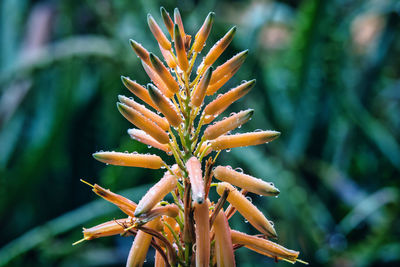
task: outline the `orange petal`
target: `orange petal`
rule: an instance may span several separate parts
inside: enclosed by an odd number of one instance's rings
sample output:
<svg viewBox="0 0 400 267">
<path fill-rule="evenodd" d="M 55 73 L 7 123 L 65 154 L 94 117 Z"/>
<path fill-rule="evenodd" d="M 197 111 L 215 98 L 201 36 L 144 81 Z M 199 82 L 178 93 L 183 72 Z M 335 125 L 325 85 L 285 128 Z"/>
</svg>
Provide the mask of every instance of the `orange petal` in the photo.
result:
<svg viewBox="0 0 400 267">
<path fill-rule="evenodd" d="M 158 110 L 158 108 L 154 103 L 151 98 L 148 92 L 145 88 L 134 81 L 131 80 L 127 77 L 121 76 L 121 79 L 126 88 L 128 89 L 135 95 L 143 101 L 155 109 Z"/>
<path fill-rule="evenodd" d="M 166 171 L 161 179 L 152 187 L 146 193 L 139 202 L 137 207 L 135 211 L 135 216 L 137 217 L 149 211 L 169 193 L 176 188 L 177 178 L 174 174 L 173 176 L 169 171 Z"/>
<path fill-rule="evenodd" d="M 246 82 L 232 89 L 226 93 L 220 96 L 216 99 L 207 105 L 204 110 L 204 113 L 210 117 L 206 118 L 206 123 L 208 123 L 212 121 L 212 120 L 226 109 L 234 102 L 242 97 L 249 92 L 251 88 L 255 86 L 255 80 L 251 80 L 251 81 Z"/>
<path fill-rule="evenodd" d="M 104 163 L 114 165 L 120 166 L 137 167 L 155 169 L 159 169 L 164 166 L 165 163 L 163 161 L 159 156 L 155 155 L 150 155 L 134 153 L 110 152 L 98 152 L 93 154 L 93 157 L 97 160 Z"/>
<path fill-rule="evenodd" d="M 254 132 L 241 134 L 229 135 L 224 135 L 217 138 L 211 141 L 211 145 L 214 150 L 220 150 L 233 148 L 238 147 L 250 146 L 262 144 L 272 141 L 280 136 L 280 132 L 274 131 L 263 131 L 259 132 Z"/>
<path fill-rule="evenodd" d="M 234 170 L 228 166 L 217 166 L 213 171 L 214 177 L 221 181 L 227 182 L 231 184 L 239 187 L 256 194 L 267 196 L 277 196 L 280 192 L 272 183 L 268 183 L 262 180 L 249 175 L 244 174 L 240 172 Z"/>
<path fill-rule="evenodd" d="M 233 244 L 240 244 L 244 245 L 248 248 L 256 251 L 257 252 L 274 258 L 275 257 L 286 259 L 290 261 L 295 262 L 299 254 L 299 252 L 293 250 L 287 249 L 280 245 L 265 239 L 253 236 L 248 235 L 231 229 L 231 236 Z"/>
<path fill-rule="evenodd" d="M 142 220 L 146 221 L 150 221 L 157 217 L 162 216 L 166 216 L 174 218 L 178 216 L 179 214 L 179 209 L 177 205 L 173 204 L 169 204 L 164 206 L 156 207 L 138 217 Z"/>
<path fill-rule="evenodd" d="M 123 116 L 129 121 L 137 127 L 143 130 L 150 135 L 155 139 L 162 144 L 166 144 L 169 143 L 169 138 L 168 134 L 164 131 L 156 124 L 142 115 L 142 114 L 137 111 L 126 105 L 121 103 L 117 103 L 117 105 L 118 109 Z"/>
<path fill-rule="evenodd" d="M 231 232 L 228 222 L 227 218 L 222 209 L 216 217 L 213 226 L 213 231 L 215 234 L 215 254 L 218 267 L 226 267 L 235 266 L 235 260 L 233 247 L 232 243 Z"/>
<path fill-rule="evenodd" d="M 169 50 L 171 49 L 171 44 L 170 42 L 164 34 L 161 29 L 156 22 L 153 17 L 149 14 L 148 15 L 148 24 L 150 29 L 157 41 L 164 49 Z"/>
<path fill-rule="evenodd" d="M 155 104 L 157 105 L 159 109 L 167 119 L 172 126 L 176 127 L 180 126 L 179 125 L 182 121 L 181 117 L 175 107 L 170 100 L 167 99 L 156 87 L 151 84 L 148 84 L 148 89 L 150 96 Z"/>
<path fill-rule="evenodd" d="M 262 212 L 258 210 L 256 206 L 255 206 L 244 196 L 236 189 L 228 183 L 224 182 L 218 184 L 217 189 L 217 193 L 221 196 L 226 188 L 230 190 L 227 200 L 231 205 L 235 207 L 242 216 L 247 219 L 249 223 L 262 233 L 272 237 L 278 237 L 273 226 L 267 219 Z"/>
<path fill-rule="evenodd" d="M 194 90 L 191 100 L 192 105 L 196 107 L 200 107 L 203 103 L 207 88 L 208 88 L 209 83 L 212 76 L 212 71 L 213 71 L 212 67 L 211 67 L 207 69 L 207 70 Z"/>
<path fill-rule="evenodd" d="M 171 153 L 170 147 L 168 145 L 159 143 L 159 142 L 145 132 L 141 130 L 137 129 L 128 129 L 128 133 L 132 139 L 134 139 L 142 143 L 147 145 L 161 150 L 169 154 Z"/>
<path fill-rule="evenodd" d="M 195 40 L 192 47 L 195 52 L 200 53 L 203 48 L 208 37 L 212 27 L 215 14 L 214 12 L 210 12 L 206 18 L 202 26 L 199 30 L 195 36 Z"/>
<path fill-rule="evenodd" d="M 236 31 L 236 27 L 233 27 L 211 48 L 204 59 L 204 63 L 202 63 L 206 66 L 211 66 L 223 52 L 231 42 L 234 36 Z"/>
<path fill-rule="evenodd" d="M 250 119 L 254 112 L 255 111 L 251 109 L 247 109 L 249 110 L 242 111 L 227 118 L 214 124 L 207 127 L 205 131 L 203 136 L 205 140 L 211 140 L 216 138 L 226 133 L 239 127 Z"/>
<path fill-rule="evenodd" d="M 126 97 L 119 94 L 118 98 L 120 102 L 136 110 L 146 117 L 150 120 L 157 124 L 159 127 L 166 131 L 169 130 L 169 126 L 170 127 L 168 122 L 165 118 L 161 117 L 155 113 L 146 108 L 144 105 L 139 104 L 132 99 Z"/>
<path fill-rule="evenodd" d="M 210 253 L 210 245 L 209 222 L 209 202 L 208 200 L 201 203 L 194 202 L 194 218 L 196 226 L 195 230 L 196 238 L 196 267 L 209 267 Z"/>
<path fill-rule="evenodd" d="M 186 166 L 191 185 L 192 193 L 192 199 L 198 203 L 202 203 L 204 200 L 205 195 L 204 188 L 204 183 L 202 175 L 201 164 L 199 160 L 195 157 L 191 157 L 186 163 Z"/>
<path fill-rule="evenodd" d="M 150 53 L 150 60 L 154 69 L 159 76 L 163 81 L 168 88 L 168 90 L 175 93 L 179 91 L 179 86 L 178 84 L 172 76 L 171 74 L 158 57 L 156 56 L 152 53 Z"/>
<path fill-rule="evenodd" d="M 181 33 L 178 25 L 176 24 L 175 23 L 174 30 L 174 38 L 175 50 L 177 55 L 178 63 L 179 67 L 184 71 L 188 71 L 187 70 L 189 67 L 189 63 L 187 57 L 185 46 L 183 38 L 184 34 Z"/>
</svg>

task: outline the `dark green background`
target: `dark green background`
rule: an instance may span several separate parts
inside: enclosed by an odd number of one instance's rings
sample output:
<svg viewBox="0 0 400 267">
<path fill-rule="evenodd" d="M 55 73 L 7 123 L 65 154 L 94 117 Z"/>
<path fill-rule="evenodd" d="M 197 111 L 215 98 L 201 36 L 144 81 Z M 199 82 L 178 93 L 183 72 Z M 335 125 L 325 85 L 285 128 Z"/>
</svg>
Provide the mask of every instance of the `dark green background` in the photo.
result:
<svg viewBox="0 0 400 267">
<path fill-rule="evenodd" d="M 206 52 L 233 24 L 238 26 L 237 36 L 217 64 L 245 49 L 249 49 L 249 56 L 241 69 L 221 92 L 243 80 L 257 79 L 257 85 L 246 97 L 233 105 L 225 114 L 247 108 L 256 109 L 253 119 L 238 131 L 251 131 L 257 129 L 274 129 L 283 133 L 279 139 L 267 145 L 233 150 L 220 156 L 218 163 L 243 168 L 245 172 L 272 182 L 282 191 L 278 199 L 251 195 L 253 201 L 275 224 L 280 244 L 301 251 L 300 258 L 316 266 L 398 266 L 400 262 L 399 180 L 400 162 L 400 60 L 400 4 L 394 0 L 214 1 L 126 1 L 118 0 L 53 1 L 1 0 L 0 8 L 0 266 L 123 266 L 132 238 L 114 237 L 91 241 L 72 248 L 71 243 L 81 238 L 81 228 L 124 216 L 118 210 L 93 194 L 79 179 L 83 178 L 117 192 L 122 190 L 136 202 L 161 175 L 161 171 L 107 166 L 95 161 L 91 155 L 94 151 L 107 150 L 147 152 L 147 147 L 129 139 L 126 130 L 131 126 L 118 112 L 115 105 L 118 94 L 131 95 L 120 82 L 120 75 L 126 75 L 144 84 L 149 81 L 127 41 L 132 38 L 160 56 L 159 50 L 146 22 L 146 15 L 150 12 L 160 24 L 159 6 L 163 5 L 171 13 L 176 6 L 180 8 L 187 32 L 195 34 L 209 11 L 215 11 L 217 16 L 206 47 Z M 237 253 L 238 266 L 286 265 L 240 248 Z M 232 227 L 249 233 L 257 233 L 236 214 L 232 220 Z"/>
</svg>

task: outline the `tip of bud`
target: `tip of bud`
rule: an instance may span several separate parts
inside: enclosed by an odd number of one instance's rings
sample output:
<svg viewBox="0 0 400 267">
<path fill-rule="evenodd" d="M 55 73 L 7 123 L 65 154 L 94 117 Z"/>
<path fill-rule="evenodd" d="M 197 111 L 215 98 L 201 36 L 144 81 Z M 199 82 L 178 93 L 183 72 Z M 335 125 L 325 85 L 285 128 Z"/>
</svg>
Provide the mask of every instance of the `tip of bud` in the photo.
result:
<svg viewBox="0 0 400 267">
<path fill-rule="evenodd" d="M 132 39 L 129 39 L 130 46 L 131 45 L 134 49 L 138 44 L 138 43 Z"/>
</svg>

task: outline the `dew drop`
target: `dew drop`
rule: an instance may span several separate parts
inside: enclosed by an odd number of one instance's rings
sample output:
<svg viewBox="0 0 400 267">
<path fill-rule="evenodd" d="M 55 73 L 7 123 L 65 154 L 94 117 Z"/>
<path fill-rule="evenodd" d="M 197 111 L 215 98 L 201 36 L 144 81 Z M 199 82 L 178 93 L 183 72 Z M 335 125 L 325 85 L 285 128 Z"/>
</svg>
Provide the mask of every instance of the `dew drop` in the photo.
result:
<svg viewBox="0 0 400 267">
<path fill-rule="evenodd" d="M 239 167 L 234 169 L 236 172 L 243 173 L 243 169 Z"/>
<path fill-rule="evenodd" d="M 257 129 L 253 132 L 263 132 L 263 130 L 261 129 Z"/>
<path fill-rule="evenodd" d="M 246 196 L 246 199 L 250 202 L 252 202 L 252 198 L 248 196 Z"/>
<path fill-rule="evenodd" d="M 226 151 L 228 154 L 231 150 L 232 149 L 226 149 Z"/>
<path fill-rule="evenodd" d="M 150 145 L 147 146 L 149 149 L 153 147 Z"/>
<path fill-rule="evenodd" d="M 245 219 L 244 222 L 244 223 L 248 223 L 249 221 Z"/>
</svg>

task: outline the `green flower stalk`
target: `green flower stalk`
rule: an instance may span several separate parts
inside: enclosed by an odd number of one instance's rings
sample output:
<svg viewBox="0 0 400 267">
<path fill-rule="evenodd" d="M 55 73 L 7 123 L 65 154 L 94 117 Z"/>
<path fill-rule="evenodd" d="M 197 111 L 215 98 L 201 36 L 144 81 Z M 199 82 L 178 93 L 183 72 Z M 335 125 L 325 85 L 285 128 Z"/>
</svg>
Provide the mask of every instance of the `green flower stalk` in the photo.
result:
<svg viewBox="0 0 400 267">
<path fill-rule="evenodd" d="M 156 250 L 154 266 L 235 266 L 234 251 L 243 246 L 268 257 L 293 263 L 302 261 L 298 259 L 299 252 L 287 249 L 269 240 L 279 237 L 272 222 L 253 204 L 245 197 L 246 191 L 265 196 L 277 196 L 280 192 L 273 184 L 235 170 L 228 166 L 214 166 L 221 151 L 237 147 L 265 144 L 279 137 L 279 132 L 270 130 L 236 134 L 229 134 L 251 119 L 255 110 L 247 109 L 231 115 L 212 124 L 230 105 L 244 96 L 255 86 L 255 80 L 248 81 L 228 90 L 210 102 L 208 96 L 213 95 L 238 71 L 248 54 L 247 50 L 239 53 L 216 68 L 212 66 L 232 41 L 237 27 L 231 28 L 206 54 L 196 71 L 194 69 L 196 58 L 203 48 L 212 28 L 215 15 L 213 11 L 209 14 L 193 39 L 185 30 L 179 10 L 175 8 L 173 20 L 165 9 L 161 7 L 161 14 L 170 38 L 166 36 L 150 13 L 147 18 L 150 29 L 156 40 L 166 64 L 154 54 L 149 52 L 136 41 L 130 40 L 131 46 L 141 62 L 152 83 L 143 86 L 127 77 L 122 77 L 123 84 L 135 97 L 118 96 L 117 108 L 124 117 L 136 127 L 128 130 L 128 134 L 135 140 L 158 149 L 176 163 L 170 166 L 158 155 L 112 152 L 99 152 L 92 154 L 95 159 L 106 164 L 153 169 L 166 169 L 163 176 L 142 198 L 137 204 L 126 198 L 96 185 L 89 184 L 95 193 L 118 207 L 126 214 L 125 218 L 114 220 L 83 230 L 84 238 L 77 242 L 113 235 L 135 236 L 127 261 L 127 267 L 142 266 L 151 245 Z M 229 220 L 237 210 L 261 234 L 252 236 L 230 229 Z M 215 188 L 220 198 L 212 201 L 209 196 L 210 188 Z M 169 203 L 165 198 L 168 194 L 172 195 L 173 203 Z M 212 185 L 213 176 L 221 182 Z M 223 206 L 226 201 L 231 204 L 225 211 Z M 144 106 L 136 101 L 143 101 Z"/>
</svg>

